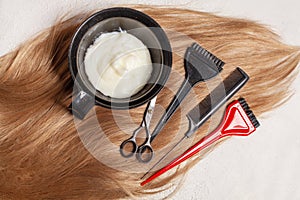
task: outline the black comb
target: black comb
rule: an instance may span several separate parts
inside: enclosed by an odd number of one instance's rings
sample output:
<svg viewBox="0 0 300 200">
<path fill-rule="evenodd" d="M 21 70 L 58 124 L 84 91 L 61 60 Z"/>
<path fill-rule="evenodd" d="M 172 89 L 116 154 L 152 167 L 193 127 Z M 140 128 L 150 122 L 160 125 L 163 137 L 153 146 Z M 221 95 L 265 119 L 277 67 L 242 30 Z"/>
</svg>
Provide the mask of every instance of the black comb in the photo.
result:
<svg viewBox="0 0 300 200">
<path fill-rule="evenodd" d="M 199 82 L 208 80 L 216 76 L 222 70 L 225 63 L 214 55 L 196 43 L 194 43 L 189 47 L 188 47 L 186 51 L 184 60 L 185 74 L 185 79 L 177 93 L 166 110 L 166 111 L 155 128 L 151 136 L 151 143 L 162 129 L 170 118 L 175 112 L 180 104 L 193 86 Z"/>
<path fill-rule="evenodd" d="M 231 74 L 208 95 L 195 107 L 186 115 L 189 120 L 190 124 L 189 131 L 186 132 L 186 137 L 189 137 L 201 126 L 222 106 L 235 94 L 244 86 L 249 79 L 249 76 L 240 68 L 236 68 Z"/>
<path fill-rule="evenodd" d="M 244 98 L 242 98 L 238 99 L 239 102 L 242 107 L 250 120 L 255 128 L 257 128 L 261 125 L 260 124 L 256 117 L 252 111 Z"/>
</svg>

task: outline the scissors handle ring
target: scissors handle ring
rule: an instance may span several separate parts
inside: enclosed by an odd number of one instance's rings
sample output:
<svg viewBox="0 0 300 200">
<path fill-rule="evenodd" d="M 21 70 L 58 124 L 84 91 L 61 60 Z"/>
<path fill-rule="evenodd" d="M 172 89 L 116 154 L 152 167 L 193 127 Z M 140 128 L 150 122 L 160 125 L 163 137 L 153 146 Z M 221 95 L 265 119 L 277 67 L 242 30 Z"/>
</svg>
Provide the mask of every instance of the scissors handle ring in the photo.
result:
<svg viewBox="0 0 300 200">
<path fill-rule="evenodd" d="M 147 163 L 151 161 L 154 155 L 154 152 L 150 144 L 145 144 L 143 145 L 142 145 L 138 147 L 136 156 L 139 161 L 143 163 Z M 148 154 L 146 155 L 144 157 L 144 154 Z"/>
<path fill-rule="evenodd" d="M 132 156 L 137 152 L 138 148 L 137 144 L 136 143 L 135 138 L 131 137 L 133 138 L 130 138 L 122 142 L 122 144 L 120 146 L 120 152 L 123 157 L 128 158 Z M 126 145 L 127 145 L 130 144 L 132 145 L 132 149 L 129 153 L 125 153 L 125 150 L 124 149 Z"/>
</svg>

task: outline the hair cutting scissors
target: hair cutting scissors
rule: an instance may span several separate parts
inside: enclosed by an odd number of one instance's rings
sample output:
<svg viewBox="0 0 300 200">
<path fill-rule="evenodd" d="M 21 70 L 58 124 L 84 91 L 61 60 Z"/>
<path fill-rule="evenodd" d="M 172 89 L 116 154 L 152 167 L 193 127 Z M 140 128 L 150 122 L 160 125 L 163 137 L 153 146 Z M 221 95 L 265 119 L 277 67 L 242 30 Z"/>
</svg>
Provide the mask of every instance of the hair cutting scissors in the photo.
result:
<svg viewBox="0 0 300 200">
<path fill-rule="evenodd" d="M 151 143 L 151 137 L 149 128 L 150 126 L 150 122 L 153 114 L 157 96 L 156 98 L 155 96 L 147 105 L 146 109 L 144 113 L 143 119 L 140 125 L 133 133 L 131 137 L 121 143 L 120 148 L 120 152 L 123 157 L 128 158 L 136 154 L 137 159 L 141 162 L 147 163 L 148 162 L 152 159 L 154 153 L 150 141 Z M 137 135 L 144 129 L 145 129 L 146 135 L 146 139 L 144 143 L 142 145 L 138 146 L 136 139 Z M 125 146 L 130 147 L 132 145 L 131 150 L 127 155 L 127 151 L 125 151 Z"/>
</svg>

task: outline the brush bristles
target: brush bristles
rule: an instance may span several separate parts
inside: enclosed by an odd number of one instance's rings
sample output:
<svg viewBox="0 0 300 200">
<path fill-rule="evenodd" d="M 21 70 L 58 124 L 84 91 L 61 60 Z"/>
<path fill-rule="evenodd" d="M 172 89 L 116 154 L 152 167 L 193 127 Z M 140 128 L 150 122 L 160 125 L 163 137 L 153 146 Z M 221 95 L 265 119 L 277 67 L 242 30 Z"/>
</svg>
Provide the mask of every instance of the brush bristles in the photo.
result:
<svg viewBox="0 0 300 200">
<path fill-rule="evenodd" d="M 214 55 L 202 47 L 198 44 L 197 43 L 193 43 L 191 47 L 193 48 L 193 50 L 200 54 L 201 54 L 208 59 L 209 59 L 214 62 L 216 66 L 218 69 L 218 71 L 220 71 L 224 68 L 223 67 L 225 64 L 222 60 L 218 58 Z"/>
<path fill-rule="evenodd" d="M 252 111 L 244 98 L 241 98 L 238 100 L 240 104 L 251 121 L 254 127 L 257 128 L 261 125 L 260 124 L 256 117 Z"/>
</svg>

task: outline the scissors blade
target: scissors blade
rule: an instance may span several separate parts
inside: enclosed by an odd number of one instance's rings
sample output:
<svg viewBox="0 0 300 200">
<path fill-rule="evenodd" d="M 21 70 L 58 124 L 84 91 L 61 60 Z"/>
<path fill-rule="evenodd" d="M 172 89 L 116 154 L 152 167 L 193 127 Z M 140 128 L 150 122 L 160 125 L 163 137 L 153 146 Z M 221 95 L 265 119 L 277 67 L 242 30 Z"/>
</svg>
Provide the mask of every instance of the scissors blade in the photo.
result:
<svg viewBox="0 0 300 200">
<path fill-rule="evenodd" d="M 153 115 L 156 102 L 157 96 L 155 96 L 148 104 L 145 112 L 143 122 L 145 123 L 145 127 L 149 128 L 151 119 L 152 119 L 152 115 Z"/>
</svg>

